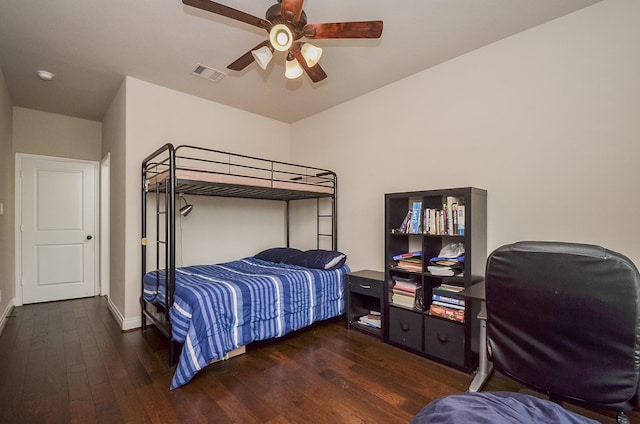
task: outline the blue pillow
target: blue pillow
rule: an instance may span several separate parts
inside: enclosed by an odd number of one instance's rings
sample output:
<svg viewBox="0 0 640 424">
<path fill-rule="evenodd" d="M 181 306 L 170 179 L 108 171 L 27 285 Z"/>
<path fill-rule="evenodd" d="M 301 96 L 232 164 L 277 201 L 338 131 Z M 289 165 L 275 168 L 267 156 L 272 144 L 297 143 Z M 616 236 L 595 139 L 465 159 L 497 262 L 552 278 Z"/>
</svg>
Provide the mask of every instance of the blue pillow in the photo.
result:
<svg viewBox="0 0 640 424">
<path fill-rule="evenodd" d="M 279 247 L 277 248 L 273 248 L 267 249 L 255 255 L 254 257 L 263 260 L 278 263 L 288 263 L 288 261 L 291 257 L 296 255 L 302 253 L 302 251 L 298 249 L 285 247 Z"/>
<path fill-rule="evenodd" d="M 346 260 L 346 255 L 338 251 L 317 249 L 318 250 L 310 250 L 303 252 L 297 254 L 288 259 L 286 263 L 310 268 L 329 270 L 336 269 L 342 267 Z"/>
</svg>

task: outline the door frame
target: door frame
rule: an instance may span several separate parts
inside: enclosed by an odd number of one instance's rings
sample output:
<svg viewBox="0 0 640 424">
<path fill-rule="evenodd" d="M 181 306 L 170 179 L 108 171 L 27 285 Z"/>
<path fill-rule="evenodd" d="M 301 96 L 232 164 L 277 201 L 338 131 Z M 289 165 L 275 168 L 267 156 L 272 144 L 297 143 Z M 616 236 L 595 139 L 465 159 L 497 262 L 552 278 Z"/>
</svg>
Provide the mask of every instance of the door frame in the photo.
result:
<svg viewBox="0 0 640 424">
<path fill-rule="evenodd" d="M 99 224 L 100 244 L 100 295 L 110 297 L 110 153 L 108 152 L 102 160 L 100 164 L 100 219 Z"/>
<path fill-rule="evenodd" d="M 99 194 L 100 182 L 100 163 L 96 161 L 85 160 L 20 153 L 16 153 L 15 160 L 15 213 L 14 217 L 15 251 L 15 293 L 14 306 L 23 306 L 22 273 L 22 234 L 21 230 L 22 220 L 22 172 L 24 159 L 31 159 L 60 162 L 89 164 L 93 166 L 95 178 L 93 190 L 94 190 L 94 220 L 96 227 L 96 241 L 94 244 L 94 256 L 95 260 L 94 273 L 94 294 L 100 294 L 100 242 L 101 238 L 100 233 L 100 198 Z"/>
</svg>

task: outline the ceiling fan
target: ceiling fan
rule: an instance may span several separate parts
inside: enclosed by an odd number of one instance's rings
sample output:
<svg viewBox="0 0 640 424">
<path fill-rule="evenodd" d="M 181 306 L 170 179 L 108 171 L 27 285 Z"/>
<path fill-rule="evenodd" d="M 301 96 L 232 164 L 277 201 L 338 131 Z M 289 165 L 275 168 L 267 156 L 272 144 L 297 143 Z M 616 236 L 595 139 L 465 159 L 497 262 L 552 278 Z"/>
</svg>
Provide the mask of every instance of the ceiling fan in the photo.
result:
<svg viewBox="0 0 640 424">
<path fill-rule="evenodd" d="M 287 59 L 285 76 L 292 79 L 300 76 L 304 70 L 313 82 L 318 82 L 328 77 L 318 62 L 323 51 L 307 42 L 297 41 L 302 38 L 315 39 L 350 38 L 380 38 L 383 26 L 383 21 L 368 21 L 325 23 L 316 24 L 308 23 L 303 7 L 304 0 L 281 0 L 267 9 L 264 19 L 248 14 L 225 5 L 208 0 L 182 0 L 184 4 L 253 25 L 266 30 L 269 34 L 269 39 L 262 42 L 241 56 L 226 68 L 239 72 L 255 61 L 265 70 L 272 57 L 274 49 L 283 52 L 287 52 Z"/>
</svg>

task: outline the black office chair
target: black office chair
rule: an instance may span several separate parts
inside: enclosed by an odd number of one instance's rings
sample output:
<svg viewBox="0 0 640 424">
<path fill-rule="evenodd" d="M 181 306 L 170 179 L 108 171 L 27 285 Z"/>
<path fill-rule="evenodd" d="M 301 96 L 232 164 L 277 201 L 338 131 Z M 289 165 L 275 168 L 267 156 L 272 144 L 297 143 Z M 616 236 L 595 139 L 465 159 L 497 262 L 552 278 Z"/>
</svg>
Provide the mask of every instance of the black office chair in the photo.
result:
<svg viewBox="0 0 640 424">
<path fill-rule="evenodd" d="M 498 248 L 488 258 L 486 268 L 486 301 L 488 350 L 495 369 L 521 383 L 547 395 L 552 402 L 520 393 L 492 392 L 459 394 L 436 400 L 423 409 L 414 419 L 413 423 L 448 422 L 562 422 L 573 423 L 591 422 L 558 406 L 566 401 L 590 407 L 617 411 L 617 423 L 629 423 L 626 413 L 638 405 L 640 381 L 640 274 L 632 262 L 621 254 L 594 245 L 554 242 L 520 242 Z M 486 421 L 467 416 L 472 411 L 480 412 Z"/>
</svg>

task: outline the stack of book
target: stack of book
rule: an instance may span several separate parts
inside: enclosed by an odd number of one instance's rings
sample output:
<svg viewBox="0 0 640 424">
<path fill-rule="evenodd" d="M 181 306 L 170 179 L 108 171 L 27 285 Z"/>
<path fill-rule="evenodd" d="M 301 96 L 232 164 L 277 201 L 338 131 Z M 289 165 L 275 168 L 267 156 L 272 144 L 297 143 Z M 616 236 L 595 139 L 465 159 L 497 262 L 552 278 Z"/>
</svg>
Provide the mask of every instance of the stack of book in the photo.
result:
<svg viewBox="0 0 640 424">
<path fill-rule="evenodd" d="M 391 303 L 395 305 L 402 306 L 408 308 L 415 308 L 416 292 L 418 288 L 418 283 L 411 279 L 397 276 L 393 276 L 394 283 L 395 283 L 392 289 Z"/>
<path fill-rule="evenodd" d="M 427 269 L 432 275 L 437 276 L 454 276 L 454 271 L 452 267 L 447 265 L 430 265 L 426 267 L 428 268 Z"/>
<path fill-rule="evenodd" d="M 359 323 L 366 326 L 379 329 L 381 328 L 381 312 L 371 310 L 367 315 L 361 316 L 358 320 Z"/>
<path fill-rule="evenodd" d="M 435 276 L 464 276 L 464 265 L 465 255 L 463 253 L 456 257 L 446 256 L 438 256 L 430 259 L 427 268 L 430 273 Z"/>
<path fill-rule="evenodd" d="M 456 235 L 465 236 L 465 209 L 464 200 L 456 197 L 448 196 L 443 201 L 442 209 L 436 208 L 428 208 L 423 211 L 423 232 L 427 234 L 452 235 Z"/>
<path fill-rule="evenodd" d="M 464 322 L 465 302 L 465 298 L 458 293 L 464 289 L 462 287 L 446 284 L 441 284 L 441 285 L 432 289 L 432 302 L 429 310 L 430 314 L 436 316 L 452 320 L 463 323 Z"/>
<path fill-rule="evenodd" d="M 421 257 L 423 252 L 418 251 L 414 252 L 403 253 L 393 256 L 393 260 L 397 261 L 396 267 L 410 271 L 417 272 L 422 272 L 423 261 Z"/>
</svg>

